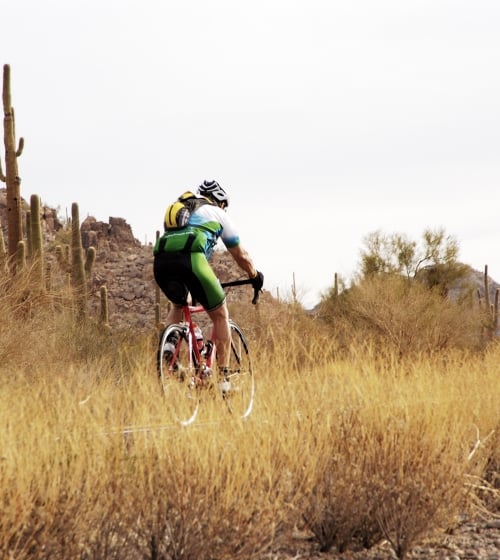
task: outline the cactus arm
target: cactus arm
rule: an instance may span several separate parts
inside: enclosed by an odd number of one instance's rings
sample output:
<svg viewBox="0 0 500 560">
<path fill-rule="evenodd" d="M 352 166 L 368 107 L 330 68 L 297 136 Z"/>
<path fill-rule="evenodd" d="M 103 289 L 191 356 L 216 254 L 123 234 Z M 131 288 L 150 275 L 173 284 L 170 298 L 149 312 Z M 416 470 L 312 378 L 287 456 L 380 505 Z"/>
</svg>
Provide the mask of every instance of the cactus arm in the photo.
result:
<svg viewBox="0 0 500 560">
<path fill-rule="evenodd" d="M 10 81 L 10 67 L 7 63 L 3 67 L 3 85 L 4 83 L 3 92 L 3 103 L 4 109 L 11 109 Z"/>
<path fill-rule="evenodd" d="M 23 151 L 24 145 L 24 138 L 22 137 L 20 137 L 18 145 L 18 148 L 16 152 L 16 157 L 20 157 Z"/>
<path fill-rule="evenodd" d="M 6 177 L 3 172 L 1 160 L 0 158 L 0 181 L 2 182 L 6 182 Z"/>
<path fill-rule="evenodd" d="M 17 150 L 15 152 L 15 156 L 16 158 L 20 157 L 23 151 L 24 145 L 24 137 L 20 137 Z M 13 135 L 14 141 L 16 137 L 15 124 L 15 114 L 14 107 L 10 106 L 10 112 L 12 116 L 12 127 Z"/>
</svg>

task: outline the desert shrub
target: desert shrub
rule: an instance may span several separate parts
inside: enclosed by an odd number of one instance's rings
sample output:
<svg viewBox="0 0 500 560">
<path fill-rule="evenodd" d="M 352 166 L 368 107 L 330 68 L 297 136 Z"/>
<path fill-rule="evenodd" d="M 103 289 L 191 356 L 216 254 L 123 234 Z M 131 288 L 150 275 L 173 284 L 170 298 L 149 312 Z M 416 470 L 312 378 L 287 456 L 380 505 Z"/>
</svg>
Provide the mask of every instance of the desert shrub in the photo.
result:
<svg viewBox="0 0 500 560">
<path fill-rule="evenodd" d="M 451 300 L 443 297 L 439 290 L 430 289 L 418 282 L 411 281 L 399 276 L 371 276 L 335 298 L 326 298 L 320 308 L 320 317 L 332 326 L 333 333 L 346 348 L 352 343 L 357 344 L 375 345 L 378 349 L 388 350 L 401 356 L 422 353 L 431 354 L 453 349 L 478 349 L 482 347 L 482 317 L 469 303 Z"/>
<path fill-rule="evenodd" d="M 40 351 L 40 356 L 43 360 L 44 354 L 40 339 L 46 339 L 50 332 L 50 326 L 53 322 L 54 310 L 51 297 L 40 289 L 39 284 L 33 281 L 33 272 L 32 268 L 27 268 L 14 275 L 0 276 L 0 314 L 2 318 L 0 322 L 0 338 L 2 342 L 0 349 L 0 361 L 5 368 L 10 365 L 18 367 L 24 364 L 28 367 L 33 364 L 35 356 L 34 346 Z"/>
<path fill-rule="evenodd" d="M 314 464 L 315 479 L 310 488 L 310 494 L 301 504 L 305 522 L 323 551 L 335 546 L 338 552 L 372 546 L 384 536 L 399 557 L 403 558 L 419 539 L 431 533 L 438 527 L 447 528 L 473 504 L 492 451 L 489 444 L 477 447 L 477 453 L 470 455 L 475 446 L 475 425 L 482 436 L 490 434 L 498 416 L 495 403 L 488 395 L 498 394 L 491 368 L 475 355 L 449 354 L 447 358 L 377 361 L 364 350 L 316 371 L 315 383 L 304 385 L 310 395 L 297 407 L 316 402 L 316 408 L 308 408 L 315 416 L 309 425 L 307 417 L 302 421 L 319 442 L 310 459 Z M 482 402 L 481 414 L 476 408 Z"/>
<path fill-rule="evenodd" d="M 354 548 L 370 548 L 384 537 L 388 540 L 399 558 L 403 558 L 419 537 L 448 522 L 463 503 L 463 480 L 466 462 L 458 459 L 457 440 L 437 441 L 433 424 L 425 425 L 425 419 L 419 419 L 421 426 L 408 426 L 408 419 L 388 417 L 384 423 L 366 424 L 367 419 L 359 418 L 349 426 L 346 441 L 339 437 L 332 437 L 332 449 L 325 456 L 324 464 L 316 470 L 317 480 L 305 510 L 304 519 L 318 541 L 322 550 L 328 550 L 334 545 L 339 552 Z"/>
<path fill-rule="evenodd" d="M 37 282 L 33 281 L 33 269 L 29 267 L 13 276 L 9 275 L 0 277 L 0 338 L 3 342 L 0 346 L 0 362 L 4 371 L 13 368 L 34 376 L 51 366 L 55 371 L 64 370 L 77 363 L 84 364 L 101 357 L 106 361 L 114 351 L 123 356 L 123 350 L 129 346 L 128 340 L 137 340 L 137 333 L 121 331 L 110 332 L 101 328 L 96 319 L 76 320 L 74 301 L 70 289 L 59 291 L 41 290 Z"/>
</svg>

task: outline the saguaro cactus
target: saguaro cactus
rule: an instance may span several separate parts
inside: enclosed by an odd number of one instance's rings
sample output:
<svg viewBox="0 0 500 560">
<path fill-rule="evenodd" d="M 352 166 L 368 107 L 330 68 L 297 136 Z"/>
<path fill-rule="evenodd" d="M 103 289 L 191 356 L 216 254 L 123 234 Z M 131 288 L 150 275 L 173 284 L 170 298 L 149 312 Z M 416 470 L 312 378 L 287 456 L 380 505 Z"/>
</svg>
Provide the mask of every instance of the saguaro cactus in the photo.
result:
<svg viewBox="0 0 500 560">
<path fill-rule="evenodd" d="M 487 325 L 487 332 L 489 337 L 491 338 L 497 333 L 499 322 L 499 307 L 500 291 L 498 288 L 495 290 L 494 303 L 491 303 L 490 292 L 490 286 L 488 272 L 488 265 L 485 265 L 484 272 L 484 281 L 485 303 L 485 309 L 488 318 Z"/>
<path fill-rule="evenodd" d="M 21 155 L 24 145 L 24 140 L 21 136 L 17 149 L 16 148 L 15 126 L 14 109 L 11 104 L 10 79 L 10 67 L 6 64 L 3 68 L 3 94 L 4 128 L 5 164 L 6 170 L 4 174 L 0 163 L 0 180 L 6 183 L 8 220 L 7 222 L 8 230 L 8 250 L 9 256 L 14 256 L 17 251 L 18 242 L 23 239 L 22 226 L 22 202 L 20 192 L 20 188 L 21 180 L 18 173 L 17 158 Z"/>
<path fill-rule="evenodd" d="M 72 203 L 72 225 L 72 255 L 71 278 L 71 283 L 76 293 L 77 307 L 78 313 L 81 318 L 86 316 L 87 299 L 86 280 L 84 265 L 82 243 L 80 229 L 79 208 L 77 203 Z"/>
<path fill-rule="evenodd" d="M 31 209 L 25 212 L 25 230 L 27 234 L 27 255 L 30 256 L 32 255 L 32 239 L 31 218 Z"/>
<path fill-rule="evenodd" d="M 488 265 L 485 265 L 484 270 L 484 292 L 486 310 L 489 311 L 490 309 L 490 289 L 489 284 L 488 269 Z"/>
<path fill-rule="evenodd" d="M 23 271 L 26 267 L 26 248 L 24 240 L 20 240 L 17 245 L 15 257 L 16 259 L 16 273 Z"/>
<path fill-rule="evenodd" d="M 38 195 L 35 194 L 31 196 L 30 203 L 30 232 L 29 239 L 31 239 L 30 247 L 31 251 L 31 258 L 40 288 L 43 290 L 45 286 L 44 281 L 44 272 L 42 231 L 40 217 L 40 199 Z"/>
<path fill-rule="evenodd" d="M 56 244 L 55 251 L 56 259 L 60 267 L 65 270 L 66 269 L 67 261 L 66 255 L 64 254 L 64 250 L 62 246 L 58 244 L 57 246 Z"/>
<path fill-rule="evenodd" d="M 0 223 L 0 274 L 4 273 L 7 267 L 7 253 L 4 240 L 3 231 Z"/>
<path fill-rule="evenodd" d="M 96 252 L 95 247 L 91 246 L 92 247 L 89 247 L 87 251 L 84 266 L 84 268 L 87 281 L 90 278 L 95 261 L 96 257 Z"/>
<path fill-rule="evenodd" d="M 157 331 L 161 331 L 165 328 L 165 324 L 161 321 L 161 291 L 158 285 L 155 282 L 155 305 L 154 309 L 155 313 L 155 324 Z M 156 243 L 160 236 L 160 231 L 156 230 Z M 167 313 L 170 309 L 170 302 L 167 302 Z"/>
<path fill-rule="evenodd" d="M 104 284 L 100 288 L 100 313 L 99 322 L 101 326 L 105 328 L 109 328 L 109 314 L 108 301 L 107 288 Z"/>
</svg>

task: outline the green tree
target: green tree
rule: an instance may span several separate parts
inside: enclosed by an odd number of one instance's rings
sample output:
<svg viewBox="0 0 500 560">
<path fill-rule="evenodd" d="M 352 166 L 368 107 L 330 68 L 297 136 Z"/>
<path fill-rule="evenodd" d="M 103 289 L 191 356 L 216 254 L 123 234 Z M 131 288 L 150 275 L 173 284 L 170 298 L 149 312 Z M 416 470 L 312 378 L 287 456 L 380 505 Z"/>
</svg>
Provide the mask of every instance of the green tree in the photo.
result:
<svg viewBox="0 0 500 560">
<path fill-rule="evenodd" d="M 440 351 L 445 348 L 475 348 L 481 344 L 479 319 L 470 306 L 470 288 L 465 280 L 471 268 L 458 262 L 459 247 L 455 239 L 440 230 L 425 230 L 420 240 L 414 240 L 401 233 L 387 234 L 377 231 L 366 236 L 361 254 L 361 270 L 348 289 L 339 292 L 333 288 L 322 298 L 317 315 L 332 327 L 336 337 L 347 349 L 354 339 L 376 345 L 380 350 L 384 347 L 394 349 L 402 356 L 412 353 Z M 450 288 L 454 288 L 453 297 L 447 297 Z"/>
<path fill-rule="evenodd" d="M 378 274 L 391 274 L 404 276 L 408 279 L 417 279 L 423 282 L 430 288 L 438 287 L 443 293 L 447 293 L 449 286 L 467 274 L 468 267 L 458 262 L 459 247 L 458 243 L 454 237 L 446 234 L 443 228 L 435 230 L 427 229 L 423 232 L 420 242 L 416 241 L 401 233 L 385 234 L 379 230 L 371 233 L 365 237 L 364 242 L 365 247 L 361 252 L 361 277 L 365 278 Z"/>
<path fill-rule="evenodd" d="M 403 234 L 395 233 L 389 235 L 378 230 L 367 235 L 364 239 L 365 248 L 361 252 L 361 273 L 362 277 L 366 277 L 376 274 L 386 273 L 387 274 L 404 274 L 409 277 L 412 273 L 412 269 L 416 266 L 417 256 L 417 243 L 411 240 Z"/>
</svg>

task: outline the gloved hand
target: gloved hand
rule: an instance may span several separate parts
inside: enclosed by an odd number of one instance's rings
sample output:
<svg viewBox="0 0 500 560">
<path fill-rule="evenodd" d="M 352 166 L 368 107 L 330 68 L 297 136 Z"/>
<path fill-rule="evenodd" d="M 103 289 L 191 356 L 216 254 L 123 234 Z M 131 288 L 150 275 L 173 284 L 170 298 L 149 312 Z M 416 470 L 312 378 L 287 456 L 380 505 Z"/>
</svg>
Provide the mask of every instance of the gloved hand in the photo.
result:
<svg viewBox="0 0 500 560">
<path fill-rule="evenodd" d="M 251 279 L 254 290 L 259 291 L 262 289 L 264 282 L 264 276 L 262 272 L 258 271 L 255 277 Z"/>
</svg>

